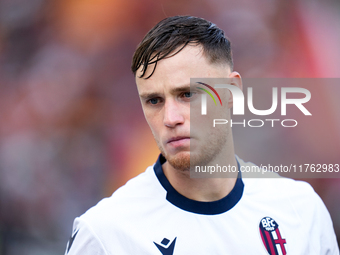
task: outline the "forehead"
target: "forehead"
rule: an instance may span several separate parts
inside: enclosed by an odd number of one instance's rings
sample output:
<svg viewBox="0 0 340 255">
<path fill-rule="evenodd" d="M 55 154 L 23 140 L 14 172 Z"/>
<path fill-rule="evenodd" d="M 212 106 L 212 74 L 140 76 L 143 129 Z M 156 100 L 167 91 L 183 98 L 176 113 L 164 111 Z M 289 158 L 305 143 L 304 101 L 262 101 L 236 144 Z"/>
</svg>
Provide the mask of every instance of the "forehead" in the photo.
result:
<svg viewBox="0 0 340 255">
<path fill-rule="evenodd" d="M 142 74 L 140 67 L 136 74 L 136 83 L 139 91 L 143 91 L 153 89 L 158 89 L 177 86 L 182 86 L 185 84 L 190 85 L 190 78 L 226 78 L 230 75 L 230 70 L 227 64 L 212 64 L 204 54 L 202 46 L 187 45 L 180 52 L 173 56 L 165 58 L 157 62 L 156 69 L 150 78 L 146 79 L 138 77 Z M 148 66 L 147 72 L 145 73 L 144 77 L 148 77 L 152 72 L 154 70 L 155 64 L 153 64 Z"/>
</svg>

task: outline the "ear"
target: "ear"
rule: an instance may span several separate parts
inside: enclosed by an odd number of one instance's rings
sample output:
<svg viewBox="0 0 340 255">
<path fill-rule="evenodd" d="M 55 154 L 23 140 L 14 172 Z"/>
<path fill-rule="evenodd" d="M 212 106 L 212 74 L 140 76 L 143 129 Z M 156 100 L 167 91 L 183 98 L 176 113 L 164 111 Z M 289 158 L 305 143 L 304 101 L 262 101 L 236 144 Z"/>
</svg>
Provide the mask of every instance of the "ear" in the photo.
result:
<svg viewBox="0 0 340 255">
<path fill-rule="evenodd" d="M 241 75 L 238 72 L 234 71 L 230 73 L 229 78 L 231 83 L 229 84 L 236 86 L 240 89 L 243 90 L 243 87 Z M 231 108 L 233 105 L 233 94 L 229 99 L 228 104 L 228 108 Z"/>
</svg>

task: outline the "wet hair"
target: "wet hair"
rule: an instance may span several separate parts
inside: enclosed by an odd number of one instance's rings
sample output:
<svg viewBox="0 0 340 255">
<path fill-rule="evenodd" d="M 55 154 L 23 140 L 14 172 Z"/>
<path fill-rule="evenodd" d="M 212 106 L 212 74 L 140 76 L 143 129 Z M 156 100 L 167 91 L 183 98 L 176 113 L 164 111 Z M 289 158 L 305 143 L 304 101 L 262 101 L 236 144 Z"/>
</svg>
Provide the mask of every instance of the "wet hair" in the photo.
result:
<svg viewBox="0 0 340 255">
<path fill-rule="evenodd" d="M 225 36 L 223 31 L 214 24 L 204 19 L 191 16 L 173 16 L 162 20 L 146 34 L 134 53 L 131 69 L 135 76 L 137 71 L 142 65 L 142 74 L 138 77 L 143 78 L 147 70 L 148 65 L 155 64 L 152 73 L 144 79 L 150 78 L 155 71 L 158 61 L 165 58 L 173 56 L 180 52 L 183 48 L 189 44 L 202 46 L 204 55 L 207 57 L 210 62 L 218 64 L 223 63 L 227 63 L 233 70 L 233 64 L 231 48 L 231 43 Z"/>
</svg>

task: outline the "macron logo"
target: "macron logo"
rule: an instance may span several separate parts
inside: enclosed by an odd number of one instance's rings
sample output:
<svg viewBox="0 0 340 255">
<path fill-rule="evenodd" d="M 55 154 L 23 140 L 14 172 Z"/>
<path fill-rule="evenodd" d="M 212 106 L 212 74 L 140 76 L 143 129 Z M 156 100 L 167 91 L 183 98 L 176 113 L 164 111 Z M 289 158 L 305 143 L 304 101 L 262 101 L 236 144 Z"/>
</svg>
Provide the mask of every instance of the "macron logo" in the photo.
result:
<svg viewBox="0 0 340 255">
<path fill-rule="evenodd" d="M 154 242 L 154 243 L 159 250 L 162 254 L 163 255 L 173 255 L 175 245 L 177 236 L 171 243 L 172 244 L 168 245 L 170 241 L 171 240 L 169 240 L 165 238 L 162 240 L 161 245 Z"/>
</svg>

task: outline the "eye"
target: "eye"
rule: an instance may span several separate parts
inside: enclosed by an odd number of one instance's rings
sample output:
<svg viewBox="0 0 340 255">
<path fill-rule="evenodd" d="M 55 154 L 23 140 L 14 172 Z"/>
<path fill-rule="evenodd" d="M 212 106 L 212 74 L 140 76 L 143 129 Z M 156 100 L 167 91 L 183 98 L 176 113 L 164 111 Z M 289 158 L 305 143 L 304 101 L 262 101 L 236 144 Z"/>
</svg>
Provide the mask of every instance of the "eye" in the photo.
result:
<svg viewBox="0 0 340 255">
<path fill-rule="evenodd" d="M 192 97 L 194 93 L 192 92 L 187 92 L 183 93 L 183 96 L 187 98 L 188 98 Z"/>
<path fill-rule="evenodd" d="M 155 104 L 159 103 L 159 98 L 152 98 L 147 101 L 147 102 L 153 105 L 157 105 Z"/>
</svg>

